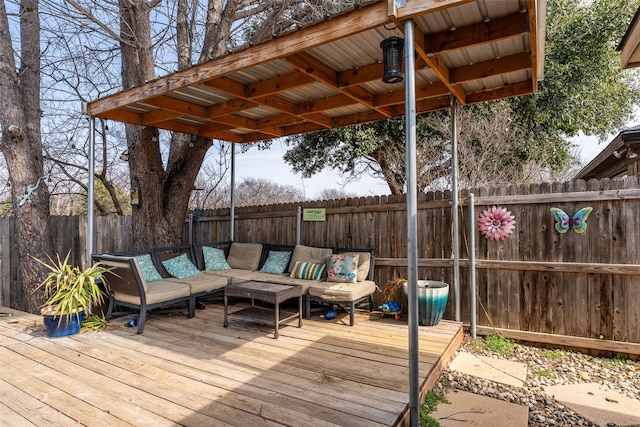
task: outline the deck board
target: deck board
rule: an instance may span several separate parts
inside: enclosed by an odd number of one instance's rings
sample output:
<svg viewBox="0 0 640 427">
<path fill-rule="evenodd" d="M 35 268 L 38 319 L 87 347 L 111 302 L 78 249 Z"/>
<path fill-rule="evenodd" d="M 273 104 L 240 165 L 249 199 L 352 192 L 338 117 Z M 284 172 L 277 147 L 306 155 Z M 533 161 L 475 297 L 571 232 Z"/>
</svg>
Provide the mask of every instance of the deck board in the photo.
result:
<svg viewBox="0 0 640 427">
<path fill-rule="evenodd" d="M 210 304 L 191 319 L 182 314 L 151 315 L 141 336 L 132 327 L 54 339 L 46 338 L 40 316 L 13 311 L 13 316 L 0 319 L 0 417 L 3 426 L 35 425 L 138 426 L 355 426 L 401 426 L 406 424 L 406 408 L 409 401 L 408 374 L 408 338 L 406 322 L 363 312 L 357 314 L 355 327 L 345 326 L 345 314 L 331 321 L 315 315 L 298 329 L 296 319 L 284 324 L 280 330 L 280 338 L 274 341 L 272 327 L 232 318 L 227 329 L 222 327 L 223 312 L 221 304 Z M 462 337 L 461 323 L 443 321 L 437 326 L 419 328 L 419 370 L 423 391 L 431 387 L 460 344 Z"/>
</svg>

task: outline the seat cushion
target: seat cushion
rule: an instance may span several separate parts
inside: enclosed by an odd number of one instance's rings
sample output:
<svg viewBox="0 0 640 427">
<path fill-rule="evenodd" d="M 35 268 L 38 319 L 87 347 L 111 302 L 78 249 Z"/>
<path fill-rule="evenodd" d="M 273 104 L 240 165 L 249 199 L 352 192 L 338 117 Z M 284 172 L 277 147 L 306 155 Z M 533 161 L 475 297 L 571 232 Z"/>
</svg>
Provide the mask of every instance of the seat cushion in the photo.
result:
<svg viewBox="0 0 640 427">
<path fill-rule="evenodd" d="M 166 280 L 161 281 L 151 282 L 147 284 L 148 288 L 146 295 L 146 303 L 150 305 L 171 300 L 190 296 L 191 291 L 188 284 Z M 116 300 L 133 304 L 140 305 L 140 297 L 131 295 L 118 293 L 116 292 L 114 296 Z"/>
<path fill-rule="evenodd" d="M 164 279 L 167 281 L 186 284 L 190 286 L 190 294 L 208 293 L 218 289 L 224 288 L 228 283 L 228 278 L 224 277 L 207 274 L 202 274 L 184 279 L 172 278 Z"/>
<path fill-rule="evenodd" d="M 375 282 L 367 280 L 362 282 L 350 283 L 322 282 L 316 283 L 309 287 L 308 294 L 330 302 L 347 302 L 354 301 L 367 296 L 373 294 L 376 288 Z"/>
</svg>

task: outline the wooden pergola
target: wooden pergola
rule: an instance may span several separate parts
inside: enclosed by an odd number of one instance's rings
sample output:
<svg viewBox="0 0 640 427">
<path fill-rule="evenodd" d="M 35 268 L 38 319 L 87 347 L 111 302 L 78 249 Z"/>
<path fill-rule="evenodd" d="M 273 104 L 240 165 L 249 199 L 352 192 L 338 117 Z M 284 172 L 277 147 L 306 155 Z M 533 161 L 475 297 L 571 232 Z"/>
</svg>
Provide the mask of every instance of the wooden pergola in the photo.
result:
<svg viewBox="0 0 640 427">
<path fill-rule="evenodd" d="M 534 93 L 542 75 L 545 19 L 545 0 L 407 0 L 404 7 L 396 8 L 393 0 L 372 2 L 361 8 L 255 46 L 251 47 L 86 104 L 82 111 L 89 116 L 192 134 L 238 143 L 244 143 L 379 120 L 405 114 L 404 83 L 387 84 L 380 81 L 383 74 L 381 42 L 391 36 L 403 37 L 403 21 L 411 18 L 415 23 L 415 39 L 416 113 L 448 108 L 450 93 L 462 105 Z"/>
<path fill-rule="evenodd" d="M 417 264 L 417 198 L 415 193 L 416 173 L 416 114 L 451 107 L 452 125 L 454 286 L 457 319 L 459 315 L 458 262 L 457 161 L 455 117 L 456 105 L 464 105 L 535 93 L 543 72 L 546 0 L 388 0 L 369 2 L 347 13 L 205 63 L 83 105 L 83 112 L 89 116 L 180 132 L 238 143 L 244 143 L 335 128 L 405 115 L 407 164 L 407 263 L 409 335 L 410 426 L 417 427 L 419 422 Z M 384 72 L 381 42 L 393 36 L 404 37 L 405 81 L 389 84 L 381 81 Z M 92 236 L 92 182 L 90 177 L 89 192 L 88 235 Z M 88 243 L 88 254 L 93 245 Z"/>
</svg>

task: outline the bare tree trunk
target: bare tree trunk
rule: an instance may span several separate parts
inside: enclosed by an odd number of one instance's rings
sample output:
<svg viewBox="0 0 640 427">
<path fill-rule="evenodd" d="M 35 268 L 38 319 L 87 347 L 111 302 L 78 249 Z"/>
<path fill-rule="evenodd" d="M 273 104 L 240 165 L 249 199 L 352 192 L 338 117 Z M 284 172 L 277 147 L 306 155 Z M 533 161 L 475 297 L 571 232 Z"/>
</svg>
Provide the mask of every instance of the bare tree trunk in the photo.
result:
<svg viewBox="0 0 640 427">
<path fill-rule="evenodd" d="M 129 158 L 131 188 L 138 191 L 139 204 L 132 206 L 133 233 L 135 245 L 140 248 L 144 247 L 163 246 L 179 244 L 182 240 L 189 199 L 197 175 L 207 150 L 212 144 L 211 140 L 176 134 L 172 138 L 166 170 L 164 169 L 161 156 L 158 129 L 131 125 L 126 125 L 126 130 Z M 141 0 L 130 1 L 120 0 L 121 23 L 122 75 L 124 88 L 139 85 L 154 78 L 154 66 L 150 35 L 149 11 L 154 5 Z M 179 48 L 181 61 L 185 65 L 189 65 L 185 49 Z M 188 37 L 181 37 L 181 43 L 188 43 Z M 184 36 L 185 27 L 180 27 Z"/>
<path fill-rule="evenodd" d="M 4 2 L 0 3 L 0 99 L 3 99 L 3 107 L 0 111 L 0 129 L 2 133 L 0 147 L 5 157 L 12 183 L 13 211 L 15 216 L 19 258 L 19 282 L 23 285 L 25 295 L 24 308 L 35 313 L 44 300 L 42 293 L 34 293 L 35 289 L 44 277 L 44 269 L 33 261 L 32 257 L 43 259 L 53 255 L 53 244 L 51 238 L 49 216 L 49 193 L 44 175 L 40 123 L 40 31 L 37 0 L 22 0 L 20 14 L 21 40 L 21 61 L 19 75 L 16 70 L 5 6 Z"/>
</svg>

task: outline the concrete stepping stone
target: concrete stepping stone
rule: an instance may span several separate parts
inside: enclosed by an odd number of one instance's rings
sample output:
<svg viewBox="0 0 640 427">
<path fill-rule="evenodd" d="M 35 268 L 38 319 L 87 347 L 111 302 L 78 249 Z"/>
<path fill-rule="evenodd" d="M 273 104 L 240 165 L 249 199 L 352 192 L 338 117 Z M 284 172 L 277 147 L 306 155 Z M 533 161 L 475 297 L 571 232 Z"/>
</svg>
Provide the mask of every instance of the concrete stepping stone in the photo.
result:
<svg viewBox="0 0 640 427">
<path fill-rule="evenodd" d="M 494 358 L 485 356 L 481 356 L 466 352 L 460 351 L 450 364 L 449 369 L 462 373 L 512 386 L 523 387 L 526 378 L 527 368 L 526 364 Z"/>
<path fill-rule="evenodd" d="M 598 383 L 584 383 L 578 384 L 551 386 L 544 386 L 545 393 L 600 426 L 607 426 L 608 422 L 621 426 L 640 426 L 640 402 L 626 397 Z"/>
<path fill-rule="evenodd" d="M 459 390 L 448 390 L 445 395 L 450 404 L 440 403 L 436 411 L 430 414 L 443 427 L 475 426 L 482 427 L 524 427 L 528 426 L 529 411 L 527 406 L 507 402 Z"/>
</svg>

